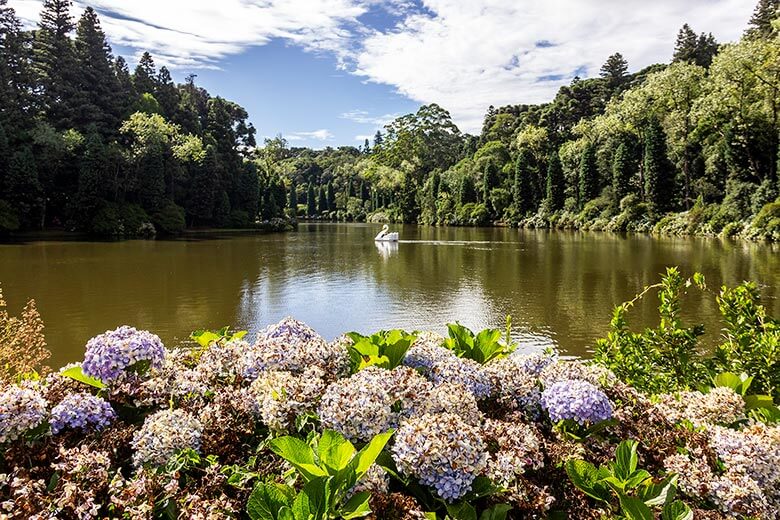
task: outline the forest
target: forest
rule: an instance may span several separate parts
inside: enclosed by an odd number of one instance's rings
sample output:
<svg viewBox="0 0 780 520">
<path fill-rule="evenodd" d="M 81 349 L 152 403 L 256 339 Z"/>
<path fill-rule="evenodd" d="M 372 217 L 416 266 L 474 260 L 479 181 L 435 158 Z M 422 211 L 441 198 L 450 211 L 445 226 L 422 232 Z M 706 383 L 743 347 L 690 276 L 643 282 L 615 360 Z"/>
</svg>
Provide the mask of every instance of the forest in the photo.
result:
<svg viewBox="0 0 780 520">
<path fill-rule="evenodd" d="M 397 118 L 362 146 L 319 149 L 289 148 L 280 136 L 259 152 L 270 156 L 291 190 L 288 203 L 301 216 L 338 220 L 390 221 L 436 225 L 492 225 L 735 236 L 780 240 L 780 209 L 777 168 L 780 97 L 780 44 L 777 21 L 778 0 L 760 0 L 741 42 L 720 45 L 710 33 L 697 33 L 687 24 L 680 29 L 670 63 L 653 65 L 635 73 L 628 73 L 629 65 L 619 52 L 608 58 L 598 78 L 574 80 L 546 104 L 489 107 L 479 136 L 461 133 L 446 110 L 435 104 L 422 106 L 417 113 Z"/>
<path fill-rule="evenodd" d="M 760 0 L 740 42 L 719 44 L 711 34 L 695 32 L 687 23 L 680 29 L 670 63 L 653 65 L 633 74 L 620 52 L 608 57 L 597 78 L 575 79 L 546 104 L 488 107 L 479 136 L 461 132 L 445 109 L 432 103 L 390 122 L 362 145 L 319 149 L 289 147 L 282 134 L 259 145 L 245 109 L 196 85 L 194 74 L 176 85 L 166 67 L 155 68 L 153 57 L 145 52 L 133 72 L 122 56 L 114 58 L 94 9 L 88 8 L 75 23 L 67 0 L 46 0 L 38 28 L 27 32 L 5 0 L 0 0 L 2 19 L 0 26 L 0 232 L 60 228 L 111 236 L 170 234 L 188 227 L 250 227 L 299 218 L 473 226 L 504 225 L 527 227 L 714 235 L 780 240 L 780 207 L 778 181 L 778 143 L 780 128 L 780 44 L 777 15 L 780 0 Z"/>
<path fill-rule="evenodd" d="M 0 2 L 0 209 L 0 233 L 18 230 L 57 229 L 75 230 L 103 236 L 146 236 L 178 233 L 186 227 L 250 227 L 284 218 L 285 191 L 281 179 L 260 168 L 254 158 L 255 128 L 248 122 L 248 112 L 236 103 L 211 94 L 197 85 L 193 74 L 182 84 L 175 84 L 167 67 L 157 68 L 150 53 L 144 53 L 133 72 L 122 56 L 114 57 L 95 11 L 88 7 L 77 21 L 70 16 L 70 0 L 46 0 L 37 28 L 28 32 L 5 0 Z"/>
</svg>

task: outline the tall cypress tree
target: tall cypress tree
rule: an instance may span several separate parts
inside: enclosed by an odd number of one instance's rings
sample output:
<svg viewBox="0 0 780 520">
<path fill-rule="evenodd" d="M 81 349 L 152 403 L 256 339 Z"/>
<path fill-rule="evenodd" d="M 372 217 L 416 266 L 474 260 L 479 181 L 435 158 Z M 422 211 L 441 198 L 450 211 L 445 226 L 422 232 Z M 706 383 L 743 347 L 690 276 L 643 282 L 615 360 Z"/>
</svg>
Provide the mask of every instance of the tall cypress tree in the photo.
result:
<svg viewBox="0 0 780 520">
<path fill-rule="evenodd" d="M 156 81 L 154 95 L 161 107 L 163 115 L 170 120 L 174 118 L 179 102 L 179 93 L 172 79 L 170 72 L 166 66 L 160 68 Z"/>
<path fill-rule="evenodd" d="M 32 94 L 33 90 L 33 83 L 29 64 L 30 58 L 29 39 L 27 33 L 22 30 L 22 24 L 12 8 L 7 7 L 7 0 L 0 0 L 0 124 L 4 125 L 10 134 L 17 134 L 20 130 L 30 127 L 33 121 L 30 115 L 34 108 L 35 98 Z"/>
<path fill-rule="evenodd" d="M 459 191 L 459 202 L 461 206 L 468 203 L 472 203 L 476 202 L 477 197 L 474 182 L 471 176 L 467 174 L 462 178 Z"/>
<path fill-rule="evenodd" d="M 124 120 L 130 115 L 135 102 L 136 94 L 129 68 L 125 60 L 122 56 L 118 56 L 114 63 L 114 72 L 117 82 L 117 89 L 118 109 L 120 116 L 120 120 Z"/>
<path fill-rule="evenodd" d="M 289 207 L 292 211 L 294 217 L 297 213 L 298 200 L 297 191 L 297 185 L 293 181 L 290 186 L 289 197 Z"/>
<path fill-rule="evenodd" d="M 587 144 L 581 156 L 579 171 L 579 205 L 581 209 L 587 202 L 595 198 L 598 194 L 598 171 L 596 159 L 595 146 L 592 144 Z"/>
<path fill-rule="evenodd" d="M 82 230 L 89 230 L 91 222 L 99 209 L 103 200 L 102 193 L 102 181 L 101 176 L 106 172 L 107 160 L 105 146 L 100 135 L 93 128 L 86 138 L 85 151 L 80 162 L 78 176 L 78 190 L 76 194 L 74 206 L 70 210 L 73 219 Z"/>
<path fill-rule="evenodd" d="M 750 38 L 761 38 L 768 39 L 772 37 L 777 33 L 773 26 L 772 22 L 780 16 L 780 0 L 759 0 L 749 23 L 749 27 L 746 31 L 746 36 Z"/>
<path fill-rule="evenodd" d="M 485 166 L 482 185 L 483 191 L 483 202 L 489 214 L 493 216 L 496 214 L 490 200 L 490 194 L 491 190 L 498 186 L 499 182 L 498 173 L 498 168 L 492 161 L 488 161 Z"/>
<path fill-rule="evenodd" d="M 191 225 L 205 225 L 213 222 L 217 186 L 218 162 L 216 150 L 212 143 L 206 146 L 205 155 L 202 163 L 194 166 L 194 171 L 185 209 Z"/>
<path fill-rule="evenodd" d="M 515 173 L 513 189 L 513 202 L 517 214 L 523 217 L 534 211 L 534 177 L 536 174 L 533 164 L 533 160 L 531 152 L 524 148 L 519 152 L 515 162 Z"/>
<path fill-rule="evenodd" d="M 42 11 L 38 30 L 35 34 L 33 50 L 33 65 L 36 76 L 37 87 L 42 101 L 42 109 L 47 120 L 60 130 L 73 127 L 73 103 L 77 96 L 78 88 L 78 72 L 73 43 L 69 36 L 75 27 L 70 14 L 71 0 L 45 0 Z"/>
<path fill-rule="evenodd" d="M 326 187 L 327 203 L 327 207 L 329 211 L 336 211 L 336 201 L 333 186 L 331 181 L 328 181 Z"/>
<path fill-rule="evenodd" d="M 311 181 L 308 186 L 307 193 L 307 216 L 311 217 L 315 215 L 316 213 L 315 188 Z"/>
<path fill-rule="evenodd" d="M 84 12 L 77 25 L 75 44 L 75 53 L 80 77 L 77 99 L 74 109 L 73 122 L 77 128 L 84 129 L 91 125 L 95 125 L 100 133 L 106 136 L 116 131 L 122 114 L 121 100 L 117 98 L 119 86 L 115 72 L 110 47 L 102 30 L 96 12 L 89 6 Z"/>
<path fill-rule="evenodd" d="M 674 176 L 666 152 L 665 134 L 657 118 L 651 118 L 645 133 L 644 164 L 645 186 L 645 198 L 649 205 L 652 213 L 659 216 L 670 209 L 674 192 Z"/>
<path fill-rule="evenodd" d="M 631 188 L 632 166 L 628 147 L 625 142 L 621 142 L 617 149 L 613 158 L 612 169 L 612 184 L 615 206 L 618 207 L 621 200 L 631 192 Z"/>
<path fill-rule="evenodd" d="M 548 158 L 548 164 L 546 180 L 546 197 L 548 208 L 552 211 L 557 211 L 563 209 L 565 200 L 565 179 L 561 162 L 558 151 L 553 151 Z"/>
<path fill-rule="evenodd" d="M 326 191 L 324 186 L 320 185 L 318 192 L 318 213 L 321 215 L 328 211 L 328 207 Z"/>
</svg>

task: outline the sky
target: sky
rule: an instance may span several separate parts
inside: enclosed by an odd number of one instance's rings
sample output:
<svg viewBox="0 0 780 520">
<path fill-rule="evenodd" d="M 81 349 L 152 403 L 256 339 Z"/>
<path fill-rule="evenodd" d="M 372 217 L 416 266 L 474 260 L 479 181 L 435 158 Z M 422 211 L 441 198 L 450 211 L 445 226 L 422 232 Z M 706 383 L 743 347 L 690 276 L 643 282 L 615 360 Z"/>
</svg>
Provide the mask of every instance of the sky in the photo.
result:
<svg viewBox="0 0 780 520">
<path fill-rule="evenodd" d="M 628 61 L 631 72 L 670 59 L 678 29 L 687 21 L 696 32 L 711 32 L 721 42 L 738 40 L 751 15 L 756 0 L 460 0 L 97 0 L 74 2 L 74 17 L 89 4 L 97 11 L 115 54 L 122 54 L 132 65 L 146 49 L 152 53 L 158 66 L 167 65 L 178 82 L 194 73 L 198 84 L 247 108 L 260 140 L 282 134 L 292 146 L 322 147 L 360 144 L 394 117 L 416 111 L 421 104 L 436 103 L 447 109 L 462 132 L 478 133 L 487 107 L 551 101 L 559 87 L 576 77 L 595 77 L 608 56 L 619 51 Z M 28 26 L 36 23 L 43 0 L 8 0 Z"/>
</svg>

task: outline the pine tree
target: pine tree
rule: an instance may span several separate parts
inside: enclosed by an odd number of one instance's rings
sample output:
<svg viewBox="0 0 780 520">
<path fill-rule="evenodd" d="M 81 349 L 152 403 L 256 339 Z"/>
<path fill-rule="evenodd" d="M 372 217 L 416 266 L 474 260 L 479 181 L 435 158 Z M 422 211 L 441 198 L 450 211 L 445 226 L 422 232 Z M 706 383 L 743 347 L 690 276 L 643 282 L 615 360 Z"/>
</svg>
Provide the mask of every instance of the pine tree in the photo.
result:
<svg viewBox="0 0 780 520">
<path fill-rule="evenodd" d="M 536 173 L 533 167 L 533 159 L 530 152 L 524 148 L 520 150 L 515 162 L 515 175 L 513 189 L 513 201 L 515 209 L 518 215 L 524 217 L 534 210 L 533 180 Z"/>
<path fill-rule="evenodd" d="M 84 129 L 91 125 L 95 125 L 102 136 L 108 136 L 116 131 L 122 114 L 121 100 L 117 97 L 119 86 L 115 72 L 110 47 L 102 30 L 96 12 L 89 6 L 79 20 L 76 32 L 75 47 L 76 62 L 79 68 L 79 80 L 77 99 L 74 107 L 73 122 L 77 128 Z"/>
<path fill-rule="evenodd" d="M 380 148 L 382 146 L 384 138 L 381 132 L 381 131 L 378 130 L 375 135 L 374 138 L 374 149 Z"/>
<path fill-rule="evenodd" d="M 367 137 L 364 142 L 363 150 L 362 151 L 364 155 L 369 155 L 371 150 L 370 147 L 369 140 Z"/>
<path fill-rule="evenodd" d="M 498 169 L 492 161 L 488 161 L 485 166 L 482 185 L 483 193 L 483 202 L 488 212 L 491 216 L 495 216 L 495 211 L 490 200 L 490 194 L 492 189 L 496 188 L 499 184 Z"/>
<path fill-rule="evenodd" d="M 116 78 L 117 84 L 118 113 L 120 114 L 120 120 L 125 120 L 131 113 L 132 108 L 135 103 L 136 94 L 129 69 L 125 60 L 122 56 L 118 56 L 114 63 L 114 73 Z"/>
<path fill-rule="evenodd" d="M 649 204 L 651 212 L 656 216 L 661 215 L 671 209 L 671 204 L 674 191 L 674 178 L 671 165 L 666 154 L 666 137 L 658 119 L 652 118 L 645 132 L 644 166 L 645 184 L 645 199 Z"/>
<path fill-rule="evenodd" d="M 755 39 L 771 39 L 777 32 L 772 23 L 780 16 L 780 0 L 759 0 L 749 23 L 749 27 L 746 31 L 746 36 Z"/>
<path fill-rule="evenodd" d="M 697 43 L 696 64 L 703 67 L 708 68 L 717 54 L 720 46 L 714 36 L 710 33 L 707 34 L 703 33 L 699 36 Z"/>
<path fill-rule="evenodd" d="M 33 84 L 30 66 L 30 53 L 28 33 L 22 30 L 22 24 L 12 8 L 7 7 L 7 0 L 0 0 L 0 124 L 5 125 L 7 132 L 14 134 L 23 129 L 30 128 L 33 119 L 28 114 L 34 110 L 35 98 L 32 94 L 33 90 Z"/>
<path fill-rule="evenodd" d="M 598 172 L 596 159 L 595 146 L 592 144 L 587 144 L 583 152 L 580 160 L 579 173 L 579 205 L 581 209 L 587 202 L 595 198 L 598 194 Z"/>
<path fill-rule="evenodd" d="M 315 188 L 311 181 L 308 186 L 307 193 L 307 216 L 311 217 L 315 215 L 316 213 Z"/>
<path fill-rule="evenodd" d="M 59 129 L 66 129 L 73 126 L 73 108 L 71 104 L 76 99 L 79 83 L 74 47 L 69 35 L 75 28 L 70 14 L 71 0 L 45 0 L 33 47 L 33 66 L 42 103 L 42 109 L 47 120 Z"/>
<path fill-rule="evenodd" d="M 318 213 L 321 215 L 329 210 L 328 209 L 327 198 L 326 191 L 324 186 L 320 185 L 318 192 L 318 203 L 317 205 L 318 209 Z"/>
<path fill-rule="evenodd" d="M 22 227 L 28 229 L 42 229 L 45 202 L 37 171 L 35 157 L 30 146 L 25 146 L 13 154 L 9 163 L 4 185 L 5 198 L 17 212 Z"/>
<path fill-rule="evenodd" d="M 107 160 L 105 146 L 99 133 L 95 132 L 94 127 L 92 131 L 87 135 L 84 154 L 80 162 L 78 176 L 78 190 L 76 194 L 74 206 L 70 210 L 74 220 L 81 229 L 89 231 L 93 218 L 99 209 L 104 198 L 102 192 L 102 175 L 106 172 Z"/>
<path fill-rule="evenodd" d="M 331 181 L 328 181 L 326 188 L 327 202 L 327 206 L 328 210 L 332 212 L 336 210 L 336 201 L 333 186 Z"/>
<path fill-rule="evenodd" d="M 465 175 L 461 181 L 459 192 L 459 203 L 461 206 L 468 203 L 472 203 L 476 202 L 477 198 L 476 191 L 473 179 L 470 175 Z"/>
<path fill-rule="evenodd" d="M 297 193 L 297 185 L 293 182 L 291 183 L 289 194 L 289 207 L 292 211 L 293 216 L 297 215 L 298 198 Z"/>
<path fill-rule="evenodd" d="M 621 142 L 617 149 L 613 158 L 612 169 L 612 184 L 614 199 L 614 203 L 615 207 L 619 207 L 620 201 L 631 192 L 631 188 L 632 166 L 628 147 L 625 142 Z"/>
<path fill-rule="evenodd" d="M 155 97 L 159 103 L 163 114 L 167 119 L 172 120 L 174 117 L 180 101 L 178 91 L 173 81 L 170 73 L 167 67 L 164 66 L 160 68 L 156 81 L 156 87 L 154 93 Z"/>
<path fill-rule="evenodd" d="M 679 31 L 677 37 L 673 58 L 673 62 L 680 62 L 695 63 L 698 47 L 698 38 L 696 34 L 686 22 Z"/>
<path fill-rule="evenodd" d="M 628 63 L 620 53 L 615 53 L 609 57 L 605 63 L 601 68 L 600 75 L 606 80 L 609 87 L 614 89 L 622 85 L 625 80 L 626 74 L 628 70 Z"/>
<path fill-rule="evenodd" d="M 558 152 L 554 151 L 550 155 L 548 159 L 548 164 L 546 180 L 546 199 L 549 210 L 556 211 L 563 209 L 565 200 L 565 179 L 561 162 Z"/>
<path fill-rule="evenodd" d="M 155 64 L 153 58 L 149 52 L 144 52 L 135 70 L 133 77 L 134 86 L 137 93 L 141 95 L 146 93 L 154 95 L 157 87 L 157 74 Z"/>
</svg>

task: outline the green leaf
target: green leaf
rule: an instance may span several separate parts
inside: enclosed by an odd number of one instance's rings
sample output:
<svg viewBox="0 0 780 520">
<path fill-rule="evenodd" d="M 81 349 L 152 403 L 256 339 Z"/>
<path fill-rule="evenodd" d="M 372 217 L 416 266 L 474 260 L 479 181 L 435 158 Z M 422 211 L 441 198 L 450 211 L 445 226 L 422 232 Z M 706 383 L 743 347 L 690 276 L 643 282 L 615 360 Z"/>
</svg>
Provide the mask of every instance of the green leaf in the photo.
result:
<svg viewBox="0 0 780 520">
<path fill-rule="evenodd" d="M 597 500 L 604 502 L 609 502 L 610 493 L 602 483 L 599 473 L 595 466 L 583 460 L 571 459 L 565 462 L 564 467 L 569 478 L 573 484 L 585 494 Z"/>
<path fill-rule="evenodd" d="M 345 468 L 346 468 L 356 451 L 353 445 L 338 432 L 331 430 L 325 430 L 320 437 L 318 445 L 318 455 L 321 463 L 325 465 L 330 470 L 328 473 L 332 475 Z"/>
<path fill-rule="evenodd" d="M 763 395 L 751 395 L 744 397 L 746 410 L 761 409 L 770 409 L 775 406 L 771 396 Z"/>
<path fill-rule="evenodd" d="M 630 475 L 624 482 L 624 487 L 629 490 L 634 489 L 641 485 L 644 482 L 652 478 L 649 472 L 643 469 L 639 469 Z"/>
<path fill-rule="evenodd" d="M 615 476 L 622 480 L 625 480 L 636 470 L 638 462 L 637 451 L 637 442 L 632 440 L 623 440 L 618 446 L 616 450 L 616 458 L 614 466 L 614 470 Z"/>
<path fill-rule="evenodd" d="M 286 506 L 279 510 L 277 520 L 296 520 L 295 516 L 291 508 L 287 506 Z"/>
<path fill-rule="evenodd" d="M 694 517 L 693 512 L 686 504 L 681 501 L 675 501 L 667 504 L 662 511 L 662 520 L 693 520 Z"/>
<path fill-rule="evenodd" d="M 435 512 L 425 512 L 424 515 L 427 520 L 437 520 L 437 517 Z"/>
<path fill-rule="evenodd" d="M 317 465 L 314 458 L 314 453 L 311 447 L 295 437 L 285 436 L 270 440 L 268 446 L 272 451 L 292 464 L 301 474 L 305 480 L 309 481 L 315 478 L 327 476 L 327 472 Z"/>
<path fill-rule="evenodd" d="M 505 520 L 508 513 L 512 508 L 510 505 L 501 503 L 502 504 L 495 504 L 490 509 L 484 510 L 480 516 L 480 520 Z"/>
<path fill-rule="evenodd" d="M 206 348 L 212 343 L 220 340 L 222 336 L 211 331 L 199 330 L 191 333 L 190 338 L 196 342 L 202 347 Z"/>
<path fill-rule="evenodd" d="M 716 375 L 713 379 L 713 383 L 718 387 L 725 387 L 730 388 L 739 394 L 744 381 L 740 377 L 735 374 L 729 372 L 725 372 Z"/>
<path fill-rule="evenodd" d="M 59 372 L 61 376 L 70 378 L 101 390 L 106 388 L 106 385 L 98 379 L 88 376 L 83 373 L 81 366 L 76 366 Z"/>
<path fill-rule="evenodd" d="M 394 433 L 394 429 L 390 431 L 374 436 L 369 443 L 356 454 L 353 460 L 353 467 L 358 481 L 367 472 L 370 466 L 374 463 L 381 452 Z"/>
<path fill-rule="evenodd" d="M 477 513 L 474 507 L 465 501 L 454 504 L 447 504 L 447 511 L 453 520 L 477 520 Z"/>
<path fill-rule="evenodd" d="M 651 510 L 641 499 L 623 494 L 619 494 L 618 496 L 622 510 L 626 517 L 632 520 L 654 520 L 654 516 Z"/>
<path fill-rule="evenodd" d="M 247 513 L 251 520 L 278 520 L 279 510 L 283 507 L 289 505 L 289 500 L 285 493 L 280 490 L 279 485 L 260 482 L 254 488 L 247 502 Z"/>
<path fill-rule="evenodd" d="M 360 492 L 354 494 L 341 509 L 339 512 L 339 516 L 347 520 L 364 517 L 371 513 L 369 502 L 371 496 L 369 492 Z"/>
<path fill-rule="evenodd" d="M 664 505 L 672 501 L 676 493 L 677 475 L 671 474 L 659 482 L 650 484 L 640 489 L 640 497 L 646 505 L 651 507 Z"/>
</svg>

